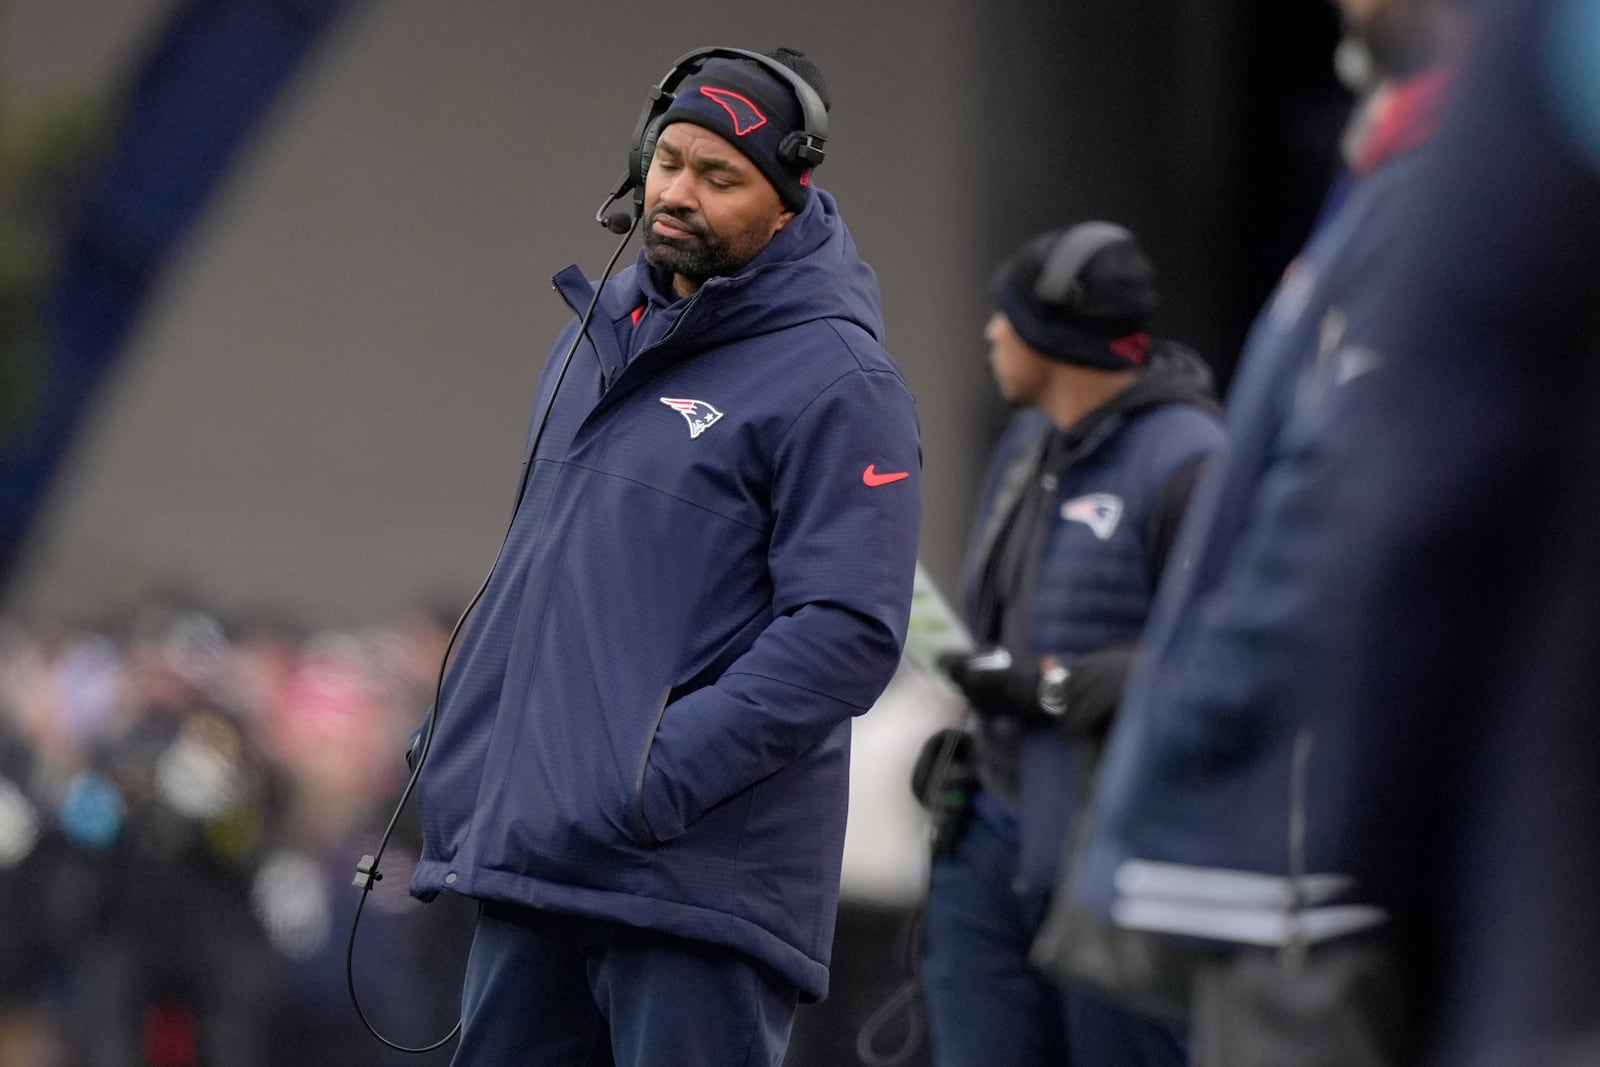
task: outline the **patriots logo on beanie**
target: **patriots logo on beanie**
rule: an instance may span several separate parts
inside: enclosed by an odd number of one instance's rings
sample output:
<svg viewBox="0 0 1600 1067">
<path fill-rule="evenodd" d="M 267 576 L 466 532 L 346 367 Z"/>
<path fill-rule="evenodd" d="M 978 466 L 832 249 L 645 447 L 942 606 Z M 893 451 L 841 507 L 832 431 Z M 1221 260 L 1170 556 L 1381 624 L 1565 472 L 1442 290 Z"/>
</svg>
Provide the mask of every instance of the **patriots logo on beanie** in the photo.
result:
<svg viewBox="0 0 1600 1067">
<path fill-rule="evenodd" d="M 741 137 L 767 124 L 767 118 L 749 99 L 737 93 L 709 86 L 703 86 L 698 90 L 701 94 L 714 100 L 726 110 L 733 124 L 734 133 Z"/>
</svg>

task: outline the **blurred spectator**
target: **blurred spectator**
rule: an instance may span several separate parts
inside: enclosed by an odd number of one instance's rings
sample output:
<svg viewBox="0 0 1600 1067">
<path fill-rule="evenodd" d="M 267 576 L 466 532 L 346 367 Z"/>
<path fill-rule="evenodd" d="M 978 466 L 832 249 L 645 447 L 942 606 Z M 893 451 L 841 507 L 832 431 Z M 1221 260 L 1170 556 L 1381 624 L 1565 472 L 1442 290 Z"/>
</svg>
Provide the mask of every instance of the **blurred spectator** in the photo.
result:
<svg viewBox="0 0 1600 1067">
<path fill-rule="evenodd" d="M 62 812 L 78 843 L 103 855 L 101 899 L 96 922 L 82 946 L 82 1019 L 87 1023 L 86 1062 L 90 1067 L 144 1064 L 152 1041 L 164 1048 L 163 1058 L 196 1062 L 263 1063 L 276 1005 L 278 962 L 251 909 L 249 886 L 279 814 L 283 791 L 242 714 L 219 703 L 226 647 L 217 621 L 197 612 L 160 613 L 137 621 L 126 654 L 126 675 L 120 721 L 90 744 L 87 768 L 73 784 Z"/>
</svg>

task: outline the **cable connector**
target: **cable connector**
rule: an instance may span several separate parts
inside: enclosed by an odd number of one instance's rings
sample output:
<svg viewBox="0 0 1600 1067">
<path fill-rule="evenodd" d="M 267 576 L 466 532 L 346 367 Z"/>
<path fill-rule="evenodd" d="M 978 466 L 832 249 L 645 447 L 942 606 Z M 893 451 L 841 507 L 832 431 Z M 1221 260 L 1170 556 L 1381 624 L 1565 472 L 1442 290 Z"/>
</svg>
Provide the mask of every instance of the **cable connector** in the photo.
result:
<svg viewBox="0 0 1600 1067">
<path fill-rule="evenodd" d="M 373 883 L 382 879 L 383 875 L 377 869 L 377 860 L 373 855 L 367 854 L 362 857 L 357 866 L 357 872 L 353 880 L 353 886 L 368 892 L 372 887 Z"/>
</svg>

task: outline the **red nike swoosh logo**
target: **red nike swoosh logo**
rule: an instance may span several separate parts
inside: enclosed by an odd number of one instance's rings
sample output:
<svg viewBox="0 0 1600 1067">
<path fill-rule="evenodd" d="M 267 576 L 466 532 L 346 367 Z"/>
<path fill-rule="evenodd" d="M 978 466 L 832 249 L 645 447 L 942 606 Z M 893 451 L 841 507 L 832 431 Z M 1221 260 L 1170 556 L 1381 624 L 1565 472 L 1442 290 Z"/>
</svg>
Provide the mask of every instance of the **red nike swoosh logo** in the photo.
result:
<svg viewBox="0 0 1600 1067">
<path fill-rule="evenodd" d="M 875 471 L 875 463 L 867 467 L 862 476 L 863 483 L 870 487 L 880 486 L 910 477 L 908 471 L 880 474 Z"/>
</svg>

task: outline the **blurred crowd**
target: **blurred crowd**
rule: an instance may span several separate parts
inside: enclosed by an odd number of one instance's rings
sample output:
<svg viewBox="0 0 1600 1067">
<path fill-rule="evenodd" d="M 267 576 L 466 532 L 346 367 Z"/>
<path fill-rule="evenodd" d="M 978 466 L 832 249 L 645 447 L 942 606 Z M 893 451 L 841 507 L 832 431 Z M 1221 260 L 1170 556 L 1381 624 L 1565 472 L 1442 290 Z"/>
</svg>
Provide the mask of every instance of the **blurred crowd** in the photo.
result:
<svg viewBox="0 0 1600 1067">
<path fill-rule="evenodd" d="M 359 891 L 351 886 L 357 860 L 376 845 L 403 785 L 403 748 L 429 703 L 450 624 L 420 611 L 367 628 L 308 632 L 267 621 L 229 623 L 203 610 L 166 605 L 144 608 L 120 627 L 43 630 L 0 620 L 0 900 L 0 1067 L 97 1067 L 121 1063 L 176 1067 L 199 1062 L 328 1064 L 385 1063 L 387 1051 L 363 1031 L 346 989 L 346 957 Z M 416 833 L 410 811 L 402 815 L 363 913 L 351 959 L 362 1010 L 380 1031 L 403 1045 L 431 1044 L 452 1026 L 473 914 L 453 898 L 424 907 L 406 894 Z M 394 1062 L 448 1062 L 448 1047 L 434 1058 L 394 1055 Z"/>
<path fill-rule="evenodd" d="M 267 619 L 234 621 L 192 606 L 163 602 L 142 608 L 122 625 L 77 628 L 0 623 L 0 1067 L 151 1067 L 448 1063 L 454 1043 L 422 1057 L 391 1051 L 365 1030 L 347 991 L 346 957 L 360 892 L 352 884 L 358 860 L 375 849 L 404 786 L 404 748 L 430 703 L 453 618 L 421 609 L 370 627 L 315 630 Z M 801 1013 L 788 1064 L 849 1062 L 859 1026 L 899 981 L 906 915 L 925 877 L 924 818 L 905 783 L 918 740 L 948 718 L 950 696 L 913 672 L 903 672 L 876 710 L 857 724 L 836 996 Z M 362 1013 L 386 1038 L 411 1047 L 434 1043 L 454 1026 L 474 915 L 471 903 L 446 894 L 425 907 L 406 893 L 417 841 L 414 805 L 403 810 L 357 928 L 352 968 Z"/>
</svg>

